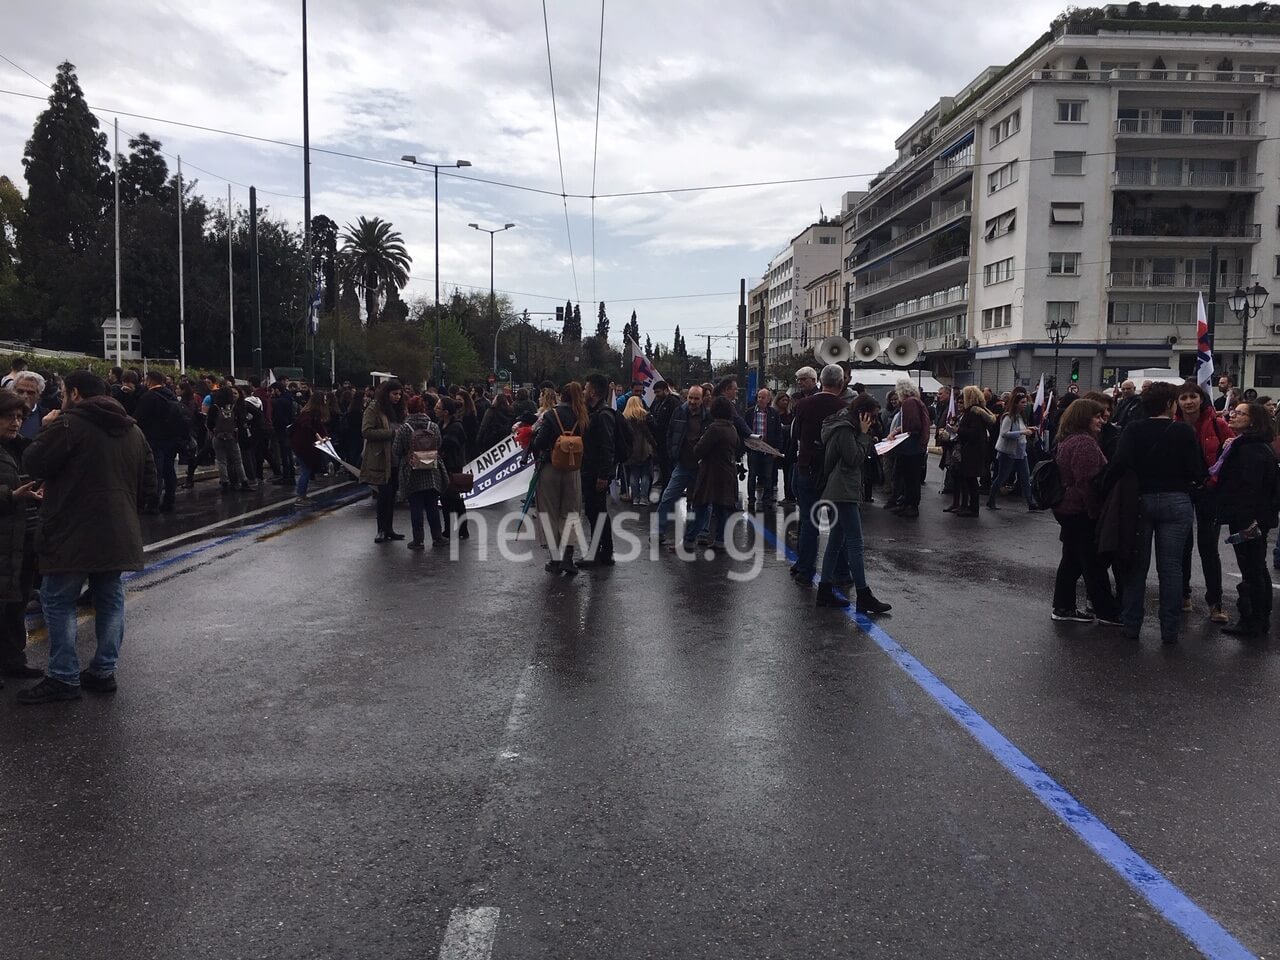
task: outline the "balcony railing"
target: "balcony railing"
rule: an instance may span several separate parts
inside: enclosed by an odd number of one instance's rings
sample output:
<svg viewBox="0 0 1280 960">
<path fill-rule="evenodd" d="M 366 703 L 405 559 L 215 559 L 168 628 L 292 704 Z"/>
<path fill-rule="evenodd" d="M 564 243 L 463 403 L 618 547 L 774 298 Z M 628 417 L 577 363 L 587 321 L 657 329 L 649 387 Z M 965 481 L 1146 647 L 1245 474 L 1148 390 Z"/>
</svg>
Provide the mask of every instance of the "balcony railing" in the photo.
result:
<svg viewBox="0 0 1280 960">
<path fill-rule="evenodd" d="M 966 245 L 940 254 L 929 260 L 924 261 L 891 276 L 868 282 L 856 284 L 853 293 L 853 299 L 862 299 L 873 294 L 948 264 L 968 259 L 969 249 Z"/>
<path fill-rule="evenodd" d="M 902 303 L 870 315 L 855 318 L 855 325 L 875 325 L 895 319 L 912 316 L 959 303 L 966 303 L 968 298 L 967 284 L 956 288 Z"/>
<path fill-rule="evenodd" d="M 971 159 L 967 162 L 947 165 L 943 164 L 935 164 L 937 171 L 934 176 L 909 192 L 888 204 L 869 208 L 859 214 L 858 220 L 854 227 L 849 230 L 849 239 L 862 234 L 940 187 L 964 171 L 972 170 L 973 164 Z"/>
<path fill-rule="evenodd" d="M 1130 82 L 1152 81 L 1157 82 L 1209 83 L 1213 82 L 1255 85 L 1276 85 L 1277 75 L 1271 72 L 1240 71 L 1236 70 L 1222 71 L 1203 70 L 1189 71 L 1172 69 L 1156 70 L 1145 68 L 1122 67 L 1107 70 L 1035 69 L 1031 73 L 1032 80 L 1095 82 L 1125 81 Z"/>
<path fill-rule="evenodd" d="M 1211 276 L 1207 273 L 1120 272 L 1112 272 L 1107 275 L 1107 287 L 1114 288 L 1203 290 L 1208 288 Z M 1218 274 L 1218 288 L 1227 290 L 1242 285 L 1242 275 L 1227 274 Z"/>
<path fill-rule="evenodd" d="M 970 200 L 966 198 L 927 220 L 897 235 L 887 243 L 871 248 L 854 258 L 854 266 L 866 263 L 924 236 L 949 222 L 969 213 L 971 207 Z"/>
<path fill-rule="evenodd" d="M 1253 240 L 1261 239 L 1261 224 L 1217 223 L 1179 224 L 1151 221 L 1123 221 L 1110 224 L 1110 236 L 1115 237 L 1135 237 L 1157 239 L 1218 238 Z"/>
<path fill-rule="evenodd" d="M 1202 189 L 1207 188 L 1225 188 L 1252 189 L 1261 187 L 1261 173 L 1209 171 L 1193 171 L 1163 172 L 1155 170 L 1115 170 L 1113 174 L 1113 184 L 1119 187 L 1174 188 Z"/>
<path fill-rule="evenodd" d="M 1173 137 L 1265 137 L 1265 121 L 1191 119 L 1193 118 L 1153 118 L 1118 118 L 1115 122 L 1116 135 L 1168 136 Z"/>
</svg>

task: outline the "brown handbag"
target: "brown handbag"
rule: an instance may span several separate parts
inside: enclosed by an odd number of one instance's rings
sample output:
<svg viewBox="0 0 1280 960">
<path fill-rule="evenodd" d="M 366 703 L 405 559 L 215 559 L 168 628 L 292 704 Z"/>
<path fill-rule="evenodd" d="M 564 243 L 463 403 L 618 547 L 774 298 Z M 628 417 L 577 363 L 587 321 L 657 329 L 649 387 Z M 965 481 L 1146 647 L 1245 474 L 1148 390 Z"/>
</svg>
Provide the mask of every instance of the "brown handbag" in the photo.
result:
<svg viewBox="0 0 1280 960">
<path fill-rule="evenodd" d="M 451 492 L 462 494 L 466 494 L 471 492 L 474 486 L 474 475 L 471 473 L 455 473 L 449 475 L 449 488 Z"/>
</svg>

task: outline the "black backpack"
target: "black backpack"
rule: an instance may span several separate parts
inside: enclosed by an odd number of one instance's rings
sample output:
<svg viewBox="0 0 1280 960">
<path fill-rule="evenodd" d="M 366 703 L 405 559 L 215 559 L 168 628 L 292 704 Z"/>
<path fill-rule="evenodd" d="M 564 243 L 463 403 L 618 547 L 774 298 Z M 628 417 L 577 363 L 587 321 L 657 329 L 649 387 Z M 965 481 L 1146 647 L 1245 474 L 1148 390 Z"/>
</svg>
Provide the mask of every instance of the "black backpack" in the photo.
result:
<svg viewBox="0 0 1280 960">
<path fill-rule="evenodd" d="M 1030 475 L 1031 495 L 1041 508 L 1054 508 L 1062 502 L 1066 491 L 1056 459 L 1048 456 L 1036 464 Z"/>
</svg>

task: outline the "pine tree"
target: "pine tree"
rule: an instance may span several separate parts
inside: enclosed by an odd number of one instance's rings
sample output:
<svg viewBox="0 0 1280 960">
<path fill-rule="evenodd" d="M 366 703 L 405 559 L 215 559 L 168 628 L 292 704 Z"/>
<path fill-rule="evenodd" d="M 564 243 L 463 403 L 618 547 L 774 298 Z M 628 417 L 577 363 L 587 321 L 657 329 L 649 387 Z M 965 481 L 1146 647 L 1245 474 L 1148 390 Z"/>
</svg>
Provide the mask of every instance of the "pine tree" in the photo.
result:
<svg viewBox="0 0 1280 960">
<path fill-rule="evenodd" d="M 110 231 L 101 227 L 109 189 L 107 139 L 88 107 L 71 63 L 61 63 L 47 107 L 38 117 L 31 137 L 26 143 L 23 160 L 28 187 L 24 229 L 18 237 L 20 276 L 30 295 L 35 336 L 80 349 L 99 339 L 93 325 L 108 300 L 110 270 L 102 265 L 110 259 L 99 255 L 101 242 Z"/>
<path fill-rule="evenodd" d="M 567 344 L 577 344 L 581 339 L 580 313 L 575 320 L 575 311 L 571 301 L 566 301 L 564 312 L 564 319 L 562 335 L 562 341 Z"/>
<path fill-rule="evenodd" d="M 644 352 L 646 357 L 652 357 L 653 351 L 653 347 L 649 335 L 645 336 Z"/>
<path fill-rule="evenodd" d="M 672 354 L 679 359 L 683 359 L 687 358 L 687 352 L 684 341 L 680 333 L 678 325 L 675 328 L 673 337 Z"/>
<path fill-rule="evenodd" d="M 636 312 L 633 309 L 629 323 L 626 329 L 626 334 L 635 342 L 639 343 L 639 330 Z"/>
<path fill-rule="evenodd" d="M 598 312 L 598 319 L 595 337 L 607 343 L 609 332 L 609 320 L 607 315 L 605 303 L 600 301 Z"/>
<path fill-rule="evenodd" d="M 580 342 L 582 339 L 582 323 L 580 310 L 580 306 L 575 304 L 573 308 L 573 320 L 574 342 Z"/>
</svg>

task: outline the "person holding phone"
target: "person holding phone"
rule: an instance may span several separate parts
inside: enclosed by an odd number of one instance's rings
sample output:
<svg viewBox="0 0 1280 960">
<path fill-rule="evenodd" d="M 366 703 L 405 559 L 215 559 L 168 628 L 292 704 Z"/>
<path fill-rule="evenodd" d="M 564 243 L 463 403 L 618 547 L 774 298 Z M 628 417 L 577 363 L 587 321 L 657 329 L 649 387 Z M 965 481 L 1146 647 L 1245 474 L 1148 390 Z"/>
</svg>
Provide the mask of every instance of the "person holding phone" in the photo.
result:
<svg viewBox="0 0 1280 960">
<path fill-rule="evenodd" d="M 850 601 L 833 593 L 840 554 L 846 557 L 851 578 L 856 589 L 856 610 L 861 613 L 885 613 L 892 607 L 876 599 L 867 583 L 864 565 L 864 548 L 859 505 L 863 495 L 862 471 L 874 442 L 872 434 L 877 404 L 874 398 L 864 394 L 854 399 L 848 408 L 826 417 L 821 426 L 825 480 L 819 497 L 835 508 L 836 522 L 828 536 L 816 602 L 817 606 L 847 608 Z"/>
<path fill-rule="evenodd" d="M 27 640 L 25 613 L 32 591 L 35 573 L 34 542 L 38 507 L 42 497 L 41 484 L 22 475 L 20 469 L 22 455 L 31 440 L 20 436 L 20 430 L 30 410 L 24 397 L 10 389 L 0 389 L 0 546 L 0 688 L 4 678 L 31 679 L 43 676 L 43 670 L 27 666 L 25 655 Z"/>
</svg>

